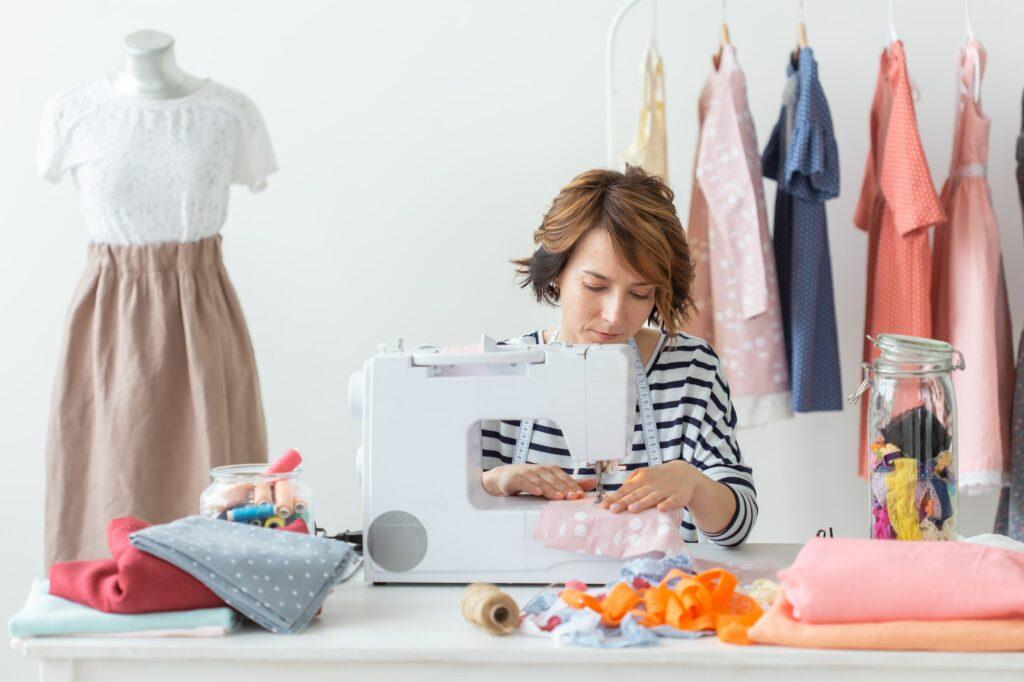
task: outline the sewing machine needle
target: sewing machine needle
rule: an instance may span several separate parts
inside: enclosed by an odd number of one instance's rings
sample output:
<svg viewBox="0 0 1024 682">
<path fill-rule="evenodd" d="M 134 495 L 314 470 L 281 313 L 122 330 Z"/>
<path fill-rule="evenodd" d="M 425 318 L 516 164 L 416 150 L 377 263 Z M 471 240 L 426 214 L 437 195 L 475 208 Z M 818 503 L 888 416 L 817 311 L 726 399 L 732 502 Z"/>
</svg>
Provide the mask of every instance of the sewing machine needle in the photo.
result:
<svg viewBox="0 0 1024 682">
<path fill-rule="evenodd" d="M 597 478 L 597 502 L 599 503 L 603 501 L 603 495 L 604 491 L 603 484 L 603 478 L 602 474 L 598 471 Z"/>
</svg>

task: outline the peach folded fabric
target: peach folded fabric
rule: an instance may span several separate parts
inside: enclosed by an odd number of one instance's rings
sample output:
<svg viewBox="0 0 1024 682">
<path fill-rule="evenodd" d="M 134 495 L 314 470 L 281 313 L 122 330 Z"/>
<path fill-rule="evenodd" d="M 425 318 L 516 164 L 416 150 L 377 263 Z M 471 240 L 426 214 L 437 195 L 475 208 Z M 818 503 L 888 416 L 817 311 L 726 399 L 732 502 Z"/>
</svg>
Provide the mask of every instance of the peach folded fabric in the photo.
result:
<svg viewBox="0 0 1024 682">
<path fill-rule="evenodd" d="M 806 544 L 790 567 L 779 572 L 779 582 L 793 608 L 793 617 L 803 623 L 852 623 L 906 620 L 936 620 L 1024 618 L 1024 553 L 960 542 L 911 542 L 842 538 L 814 538 Z"/>
<path fill-rule="evenodd" d="M 769 645 L 806 648 L 874 650 L 920 650 L 958 652 L 1024 651 L 1024 620 L 1015 619 L 923 621 L 915 620 L 850 624 L 805 624 L 794 619 L 791 605 L 787 600 L 784 592 L 780 592 L 773 607 L 749 629 L 748 634 L 751 643 Z"/>
</svg>

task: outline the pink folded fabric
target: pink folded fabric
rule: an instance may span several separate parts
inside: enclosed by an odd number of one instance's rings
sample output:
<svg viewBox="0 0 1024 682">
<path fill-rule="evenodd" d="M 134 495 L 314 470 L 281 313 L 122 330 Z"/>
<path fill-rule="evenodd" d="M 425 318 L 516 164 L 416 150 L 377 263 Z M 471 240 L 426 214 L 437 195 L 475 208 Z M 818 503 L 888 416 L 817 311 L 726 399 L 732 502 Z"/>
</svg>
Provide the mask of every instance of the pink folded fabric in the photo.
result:
<svg viewBox="0 0 1024 682">
<path fill-rule="evenodd" d="M 1024 553 L 960 542 L 916 542 L 839 538 L 814 538 L 806 544 L 790 567 L 779 572 L 779 582 L 793 608 L 793 617 L 804 623 L 852 623 L 903 620 L 934 620 L 1024 618 Z"/>
<path fill-rule="evenodd" d="M 962 652 L 1024 651 L 1024 620 L 1016 619 L 923 621 L 910 620 L 875 623 L 841 624 L 813 624 L 801 623 L 793 618 L 792 606 L 786 599 L 785 593 L 780 593 L 773 607 L 758 620 L 748 631 L 749 640 L 755 644 L 808 648 L 876 650 L 918 650 Z"/>
<path fill-rule="evenodd" d="M 549 502 L 542 510 L 533 534 L 534 538 L 542 541 L 549 547 L 593 555 L 628 558 L 652 552 L 658 552 L 668 555 L 682 552 L 687 544 L 682 536 L 682 511 L 661 512 L 654 508 L 635 513 L 625 511 L 616 514 L 599 506 L 594 496 L 587 496 L 579 500 Z"/>
</svg>

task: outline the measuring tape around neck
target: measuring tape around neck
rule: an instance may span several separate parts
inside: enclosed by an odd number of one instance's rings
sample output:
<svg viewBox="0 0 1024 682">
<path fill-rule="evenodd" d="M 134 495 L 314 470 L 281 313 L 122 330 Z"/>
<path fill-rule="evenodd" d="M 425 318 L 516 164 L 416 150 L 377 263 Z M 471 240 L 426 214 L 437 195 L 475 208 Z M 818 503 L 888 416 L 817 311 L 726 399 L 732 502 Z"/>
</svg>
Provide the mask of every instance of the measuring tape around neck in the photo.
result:
<svg viewBox="0 0 1024 682">
<path fill-rule="evenodd" d="M 635 339 L 631 338 L 628 343 L 633 351 L 635 380 L 637 385 L 638 401 L 645 443 L 645 447 L 649 465 L 655 467 L 663 462 L 654 415 L 653 405 L 646 373 Z M 513 459 L 513 464 L 521 464 L 526 463 L 529 451 L 535 419 L 522 419 L 518 428 Z M 559 331 L 557 328 L 550 341 L 556 340 Z M 543 331 L 539 333 L 542 339 Z"/>
</svg>

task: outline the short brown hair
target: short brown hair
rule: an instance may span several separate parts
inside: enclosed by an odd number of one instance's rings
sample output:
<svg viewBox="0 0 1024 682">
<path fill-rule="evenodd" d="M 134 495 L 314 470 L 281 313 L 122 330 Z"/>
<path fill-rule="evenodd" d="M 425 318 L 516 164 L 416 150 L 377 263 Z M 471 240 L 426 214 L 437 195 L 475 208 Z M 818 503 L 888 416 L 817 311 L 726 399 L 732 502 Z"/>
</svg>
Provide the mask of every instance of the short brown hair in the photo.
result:
<svg viewBox="0 0 1024 682">
<path fill-rule="evenodd" d="M 627 166 L 625 173 L 603 169 L 590 170 L 577 176 L 559 192 L 533 236 L 538 247 L 531 257 L 513 260 L 523 288 L 531 287 L 537 301 L 555 304 L 559 301 L 559 292 L 554 282 L 564 269 L 581 238 L 591 230 L 601 228 L 608 232 L 617 255 L 647 282 L 655 286 L 655 304 L 648 321 L 671 334 L 679 331 L 694 309 L 692 292 L 694 267 L 681 222 L 673 205 L 674 193 L 662 180 L 647 173 L 637 166 Z"/>
</svg>

